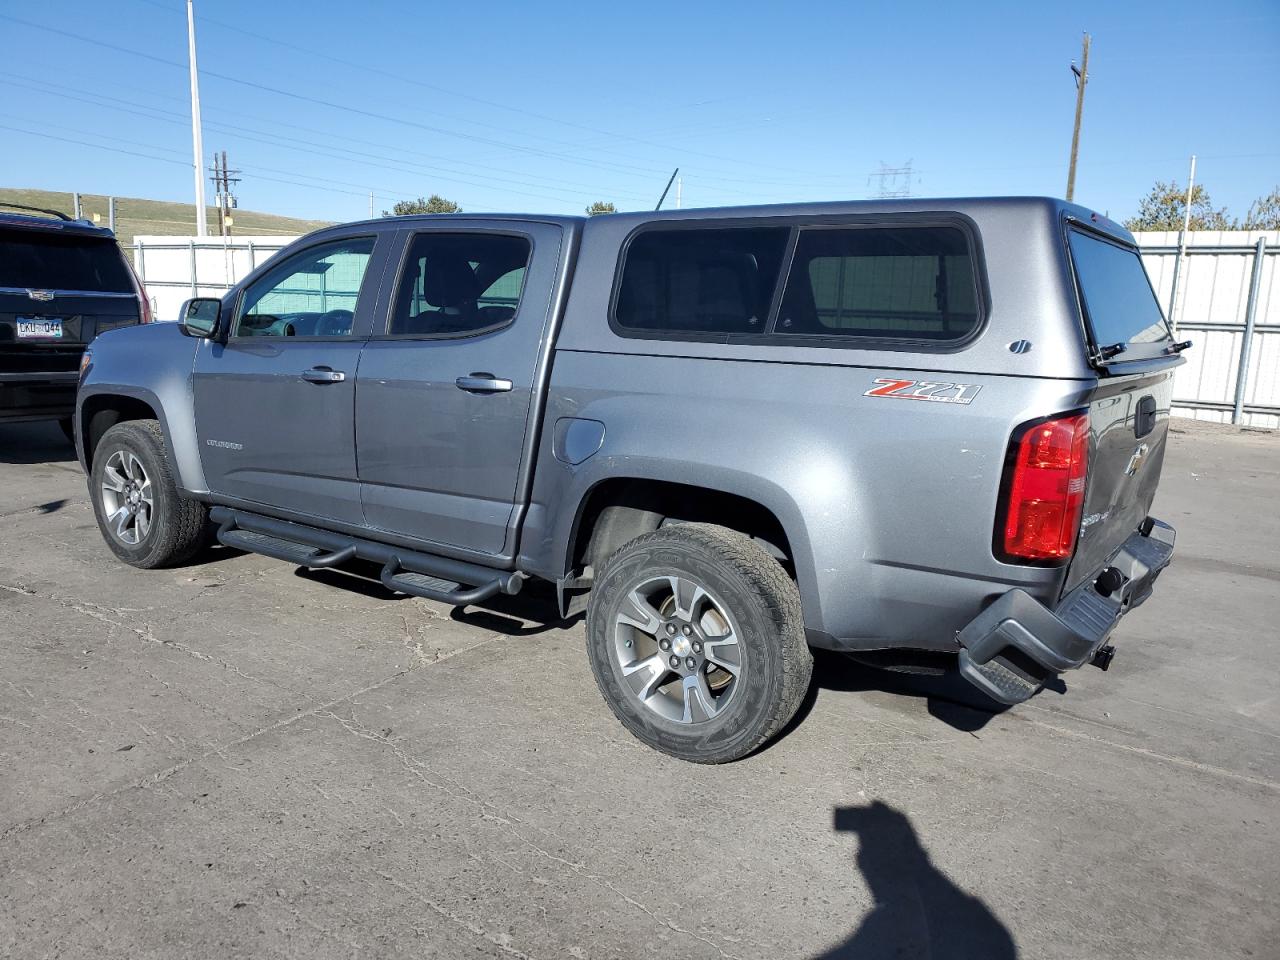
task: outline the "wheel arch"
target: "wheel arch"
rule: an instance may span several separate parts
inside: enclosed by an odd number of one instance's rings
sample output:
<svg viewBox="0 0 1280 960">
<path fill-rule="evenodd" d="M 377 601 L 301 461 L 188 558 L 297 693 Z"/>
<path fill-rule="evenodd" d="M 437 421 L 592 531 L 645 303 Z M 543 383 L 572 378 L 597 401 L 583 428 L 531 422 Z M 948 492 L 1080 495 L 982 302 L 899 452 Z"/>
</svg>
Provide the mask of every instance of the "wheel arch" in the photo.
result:
<svg viewBox="0 0 1280 960">
<path fill-rule="evenodd" d="M 710 523 L 748 535 L 777 559 L 798 584 L 805 612 L 817 614 L 817 599 L 812 590 L 813 576 L 809 539 L 797 506 L 779 490 L 777 497 L 761 496 L 759 491 L 745 491 L 723 478 L 708 477 L 704 483 L 693 484 L 651 475 L 611 475 L 598 478 L 580 496 L 567 531 L 559 540 L 563 550 L 563 588 L 589 587 L 589 580 L 577 576 L 600 564 L 624 543 L 669 523 L 691 522 Z M 561 596 L 567 610 L 570 602 Z"/>
<path fill-rule="evenodd" d="M 84 391 L 77 401 L 77 445 L 80 461 L 86 473 L 91 471 L 97 446 L 106 432 L 118 423 L 136 420 L 154 419 L 159 422 L 164 440 L 166 454 L 180 480 L 173 444 L 161 403 L 154 393 L 143 388 Z"/>
</svg>

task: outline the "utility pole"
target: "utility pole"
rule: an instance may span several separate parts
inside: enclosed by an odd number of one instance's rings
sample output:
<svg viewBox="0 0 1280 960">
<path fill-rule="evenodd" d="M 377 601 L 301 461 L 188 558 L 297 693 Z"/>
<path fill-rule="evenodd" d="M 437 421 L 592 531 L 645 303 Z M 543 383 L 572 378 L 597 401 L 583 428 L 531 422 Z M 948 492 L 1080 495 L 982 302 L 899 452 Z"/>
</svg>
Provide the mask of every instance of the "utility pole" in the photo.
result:
<svg viewBox="0 0 1280 960">
<path fill-rule="evenodd" d="M 682 178 L 677 177 L 676 184 L 676 192 L 675 205 L 676 209 L 681 209 L 682 205 Z"/>
<path fill-rule="evenodd" d="M 196 233 L 198 237 L 207 236 L 207 213 L 206 209 L 203 170 L 203 153 L 194 21 L 193 0 L 187 0 L 190 89 L 193 135 L 193 158 L 195 189 L 196 219 Z"/>
<path fill-rule="evenodd" d="M 1078 69 L 1073 62 L 1070 68 L 1076 79 L 1077 93 L 1074 125 L 1072 141 L 1066 195 L 1066 200 L 1073 201 L 1079 141 L 1088 68 L 1088 61 L 1091 38 L 1086 32 L 1083 37 L 1083 44 L 1081 65 Z"/>
<path fill-rule="evenodd" d="M 211 179 L 214 184 L 219 217 L 219 232 L 222 237 L 230 237 L 231 218 L 228 212 L 238 204 L 231 191 L 231 184 L 241 182 L 241 178 L 231 175 L 240 173 L 240 170 L 229 170 L 226 151 L 222 151 L 220 157 L 217 152 L 214 153 Z"/>
<path fill-rule="evenodd" d="M 373 220 L 375 216 L 374 209 L 374 191 L 370 190 L 369 195 L 369 219 Z"/>
</svg>

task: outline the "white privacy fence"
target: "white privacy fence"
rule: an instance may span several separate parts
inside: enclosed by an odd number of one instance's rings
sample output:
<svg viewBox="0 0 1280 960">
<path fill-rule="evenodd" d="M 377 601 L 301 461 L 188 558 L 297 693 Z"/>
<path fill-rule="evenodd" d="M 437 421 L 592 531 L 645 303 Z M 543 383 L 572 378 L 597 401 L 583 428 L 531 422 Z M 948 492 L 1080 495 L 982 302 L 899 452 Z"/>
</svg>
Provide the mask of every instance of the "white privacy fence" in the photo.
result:
<svg viewBox="0 0 1280 960">
<path fill-rule="evenodd" d="M 1183 354 L 1188 362 L 1176 373 L 1174 415 L 1271 428 L 1280 427 L 1280 291 L 1277 287 L 1277 265 L 1280 261 L 1280 232 L 1213 231 L 1188 233 L 1185 256 L 1180 255 L 1178 232 L 1151 232 L 1137 234 L 1145 265 L 1164 310 L 1170 314 L 1170 298 L 1177 272 L 1177 303 L 1171 312 L 1180 339 L 1194 340 L 1194 347 Z M 176 320 L 182 301 L 193 296 L 220 296 L 249 272 L 297 238 L 274 236 L 197 239 L 140 235 L 133 246 L 134 260 L 159 321 Z"/>
<path fill-rule="evenodd" d="M 1178 231 L 1137 233 L 1145 266 L 1167 315 L 1171 312 L 1179 339 L 1191 339 L 1195 346 L 1182 355 L 1189 361 L 1176 372 L 1173 414 L 1205 420 L 1271 428 L 1280 427 L 1280 289 L 1277 285 L 1277 265 L 1280 261 L 1280 231 L 1203 231 L 1187 233 L 1186 256 L 1180 256 Z M 1177 273 L 1177 303 L 1169 307 Z"/>
<path fill-rule="evenodd" d="M 155 318 L 160 321 L 177 321 L 182 301 L 195 296 L 221 296 L 248 273 L 297 238 L 285 236 L 236 236 L 224 241 L 221 237 L 195 238 L 164 236 L 137 236 L 131 249 L 135 266 L 151 301 Z"/>
</svg>

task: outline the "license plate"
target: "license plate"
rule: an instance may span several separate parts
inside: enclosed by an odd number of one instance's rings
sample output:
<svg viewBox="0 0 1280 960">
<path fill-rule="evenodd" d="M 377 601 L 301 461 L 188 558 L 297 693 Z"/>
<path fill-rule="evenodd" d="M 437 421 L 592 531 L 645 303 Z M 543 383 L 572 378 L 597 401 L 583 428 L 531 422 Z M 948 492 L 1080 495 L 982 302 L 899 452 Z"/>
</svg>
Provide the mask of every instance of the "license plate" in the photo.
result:
<svg viewBox="0 0 1280 960">
<path fill-rule="evenodd" d="M 17 322 L 17 339 L 61 339 L 63 335 L 63 323 L 61 319 L 27 318 L 18 317 Z"/>
</svg>

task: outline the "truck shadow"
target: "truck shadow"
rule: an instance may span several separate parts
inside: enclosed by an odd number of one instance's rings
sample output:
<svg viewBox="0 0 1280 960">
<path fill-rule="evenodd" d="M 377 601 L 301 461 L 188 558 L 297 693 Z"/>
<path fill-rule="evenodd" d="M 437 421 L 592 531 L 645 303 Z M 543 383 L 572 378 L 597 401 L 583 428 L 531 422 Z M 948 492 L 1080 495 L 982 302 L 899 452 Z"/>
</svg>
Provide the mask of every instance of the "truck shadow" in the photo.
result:
<svg viewBox="0 0 1280 960">
<path fill-rule="evenodd" d="M 0 463 L 23 465 L 66 463 L 76 461 L 75 447 L 67 440 L 56 421 L 39 421 L 39 422 L 5 424 L 0 425 Z"/>
<path fill-rule="evenodd" d="M 528 636 L 568 627 L 579 618 L 563 620 L 559 617 L 554 587 L 538 582 L 527 582 L 519 594 L 512 596 L 499 595 L 480 603 L 451 609 L 449 616 L 453 621 L 479 629 L 511 636 Z M 388 590 L 379 579 L 380 568 L 377 564 L 355 561 L 336 568 L 320 569 L 295 568 L 295 576 L 309 581 L 339 588 L 377 599 L 400 602 L 411 598 L 407 595 Z"/>
<path fill-rule="evenodd" d="M 926 699 L 929 715 L 959 731 L 977 732 L 995 716 L 1009 709 L 984 697 L 959 675 L 952 662 L 930 674 L 907 674 L 873 666 L 830 651 L 814 650 L 813 680 L 796 715 L 764 749 L 786 737 L 801 724 L 812 709 L 821 690 L 851 693 L 878 691 L 905 697 Z M 448 614 L 454 622 L 513 637 L 530 636 L 570 628 L 583 618 L 580 614 L 566 620 L 559 617 L 555 591 L 551 584 L 532 580 L 515 596 L 499 595 L 480 603 L 452 609 Z M 297 577 L 378 599 L 400 602 L 410 597 L 389 591 L 380 581 L 378 565 L 356 561 L 331 569 L 295 569 Z M 1045 690 L 1063 693 L 1066 686 L 1057 678 Z"/>
<path fill-rule="evenodd" d="M 794 717 L 773 742 L 787 737 L 808 715 L 822 690 L 850 693 L 878 691 L 908 698 L 925 699 L 928 712 L 932 717 L 960 731 L 973 733 L 980 730 L 996 716 L 1010 709 L 985 697 L 960 676 L 953 663 L 944 660 L 936 672 L 926 674 L 903 673 L 861 663 L 841 654 L 823 650 L 814 650 L 813 679 L 804 701 Z M 1060 678 L 1055 678 L 1037 696 L 1046 692 L 1065 693 L 1066 687 Z"/>
<path fill-rule="evenodd" d="M 964 891 L 934 865 L 906 814 L 878 800 L 865 806 L 838 807 L 833 813 L 834 830 L 856 834 L 860 842 L 855 862 L 874 899 L 873 907 L 849 938 L 813 960 L 868 960 L 914 958 L 933 960 L 1017 960 L 1017 948 L 1010 932 L 982 900 Z"/>
</svg>

